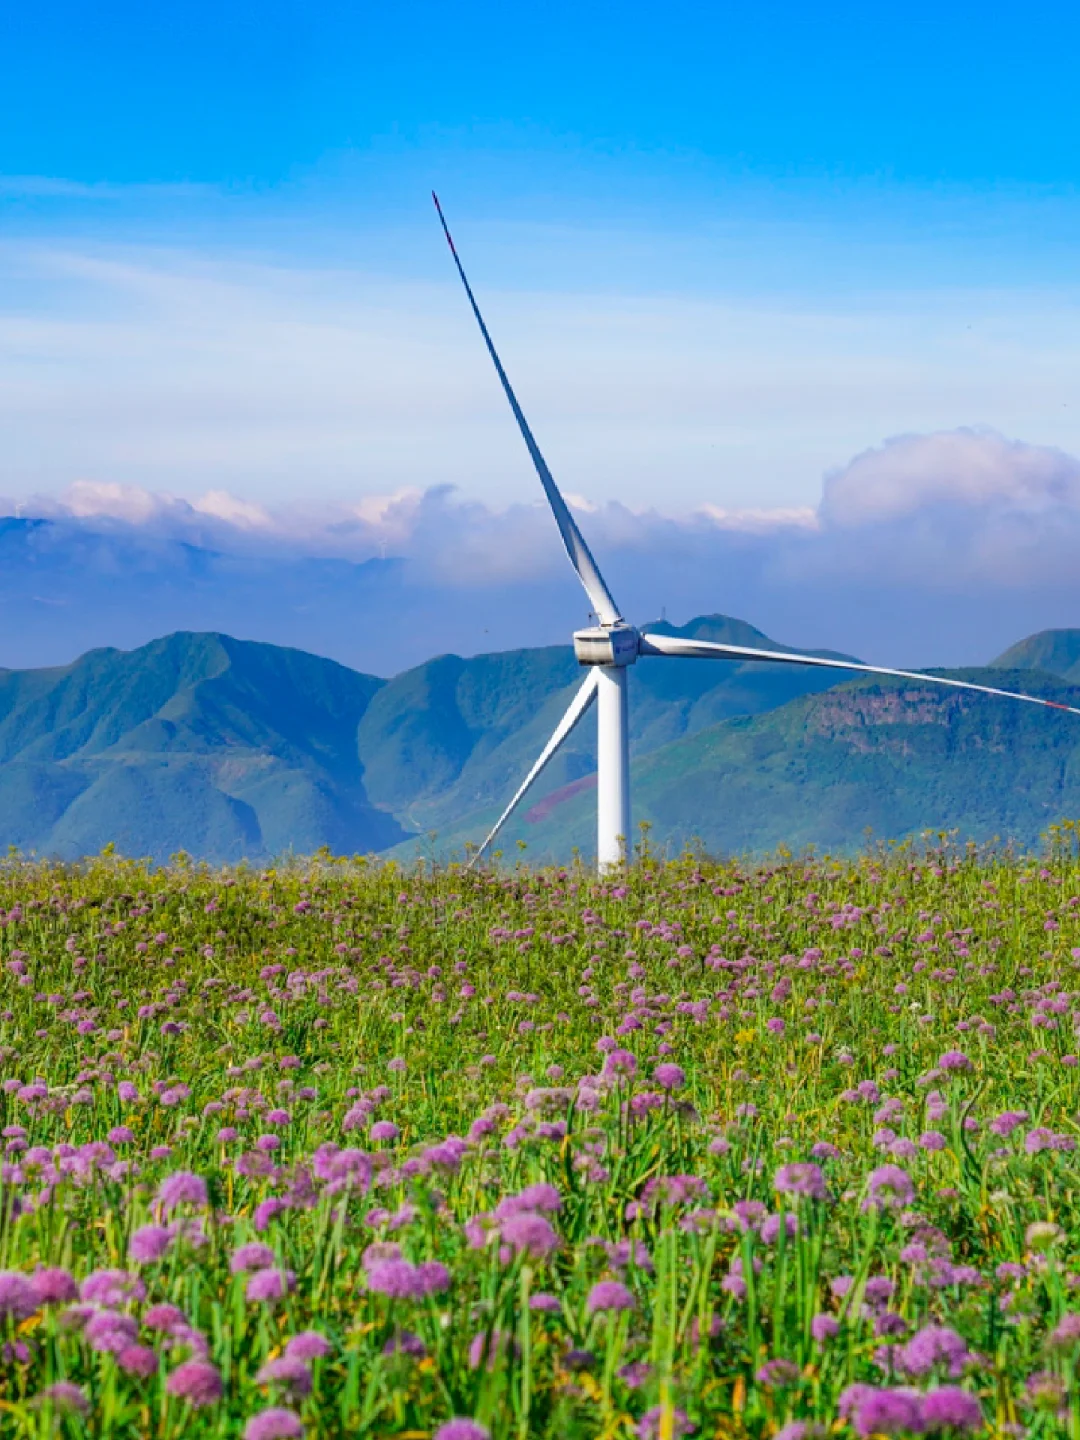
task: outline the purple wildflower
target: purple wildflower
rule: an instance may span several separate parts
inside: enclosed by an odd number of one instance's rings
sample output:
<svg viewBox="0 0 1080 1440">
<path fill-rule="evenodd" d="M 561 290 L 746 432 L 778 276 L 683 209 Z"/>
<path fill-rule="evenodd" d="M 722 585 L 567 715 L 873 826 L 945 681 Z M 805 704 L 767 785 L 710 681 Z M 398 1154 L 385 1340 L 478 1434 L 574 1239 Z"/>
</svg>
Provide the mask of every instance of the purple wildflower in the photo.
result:
<svg viewBox="0 0 1080 1440">
<path fill-rule="evenodd" d="M 955 1072 L 972 1069 L 972 1063 L 968 1056 L 959 1050 L 952 1050 L 944 1053 L 938 1061 L 937 1068 L 947 1072 Z"/>
<path fill-rule="evenodd" d="M 860 1405 L 874 1393 L 874 1387 L 864 1383 L 853 1383 L 845 1388 L 838 1398 L 837 1405 L 838 1414 L 845 1419 L 852 1420 Z"/>
<path fill-rule="evenodd" d="M 619 1376 L 628 1387 L 635 1390 L 641 1388 L 648 1380 L 653 1372 L 653 1367 L 646 1361 L 636 1361 L 623 1366 L 617 1372 Z"/>
<path fill-rule="evenodd" d="M 916 1392 L 900 1389 L 876 1389 L 864 1387 L 868 1392 L 858 1402 L 854 1412 L 854 1426 L 857 1434 L 863 1437 L 882 1435 L 890 1436 L 905 1433 L 921 1433 L 923 1426 L 920 1398 Z"/>
<path fill-rule="evenodd" d="M 815 1200 L 826 1200 L 827 1194 L 824 1177 L 819 1166 L 809 1162 L 793 1162 L 778 1168 L 774 1178 L 774 1188 L 780 1193 Z"/>
<path fill-rule="evenodd" d="M 235 1250 L 230 1258 L 230 1271 L 235 1274 L 272 1267 L 275 1263 L 275 1256 L 273 1250 L 263 1242 L 253 1241 L 242 1244 Z"/>
<path fill-rule="evenodd" d="M 587 1298 L 586 1307 L 589 1314 L 617 1311 L 632 1310 L 636 1308 L 636 1303 L 632 1294 L 626 1286 L 620 1282 L 612 1280 L 598 1282 L 593 1286 Z"/>
<path fill-rule="evenodd" d="M 838 1320 L 833 1316 L 826 1313 L 819 1313 L 811 1319 L 811 1335 L 818 1344 L 824 1344 L 838 1333 L 840 1328 Z"/>
<path fill-rule="evenodd" d="M 370 1289 L 394 1299 L 420 1299 L 425 1291 L 416 1267 L 402 1259 L 389 1258 L 375 1261 L 367 1267 L 367 1282 Z"/>
<path fill-rule="evenodd" d="M 80 1298 L 86 1302 L 107 1307 L 116 1307 L 145 1298 L 145 1287 L 138 1277 L 119 1270 L 94 1271 L 84 1279 L 80 1287 Z"/>
<path fill-rule="evenodd" d="M 37 1271 L 28 1278 L 40 1305 L 67 1303 L 72 1301 L 78 1296 L 78 1287 L 74 1279 L 67 1270 L 57 1267 L 47 1267 Z"/>
<path fill-rule="evenodd" d="M 784 1358 L 775 1358 L 766 1362 L 757 1370 L 755 1378 L 758 1384 L 765 1388 L 782 1388 L 794 1384 L 799 1378 L 799 1368 L 792 1362 Z"/>
<path fill-rule="evenodd" d="M 915 1193 L 914 1186 L 906 1171 L 897 1165 L 887 1164 L 872 1170 L 868 1179 L 867 1207 L 897 1208 L 911 1203 Z"/>
<path fill-rule="evenodd" d="M 388 1356 L 399 1355 L 418 1359 L 426 1356 L 427 1349 L 423 1341 L 414 1333 L 407 1330 L 401 1330 L 396 1333 L 384 1344 L 383 1354 Z"/>
<path fill-rule="evenodd" d="M 300 1357 L 283 1354 L 263 1364 L 256 1377 L 256 1383 L 261 1385 L 274 1384 L 279 1385 L 291 1398 L 298 1399 L 310 1394 L 312 1387 L 312 1377 L 307 1365 Z"/>
<path fill-rule="evenodd" d="M 653 1073 L 655 1082 L 664 1090 L 671 1091 L 682 1089 L 686 1082 L 685 1071 L 675 1063 L 665 1062 L 656 1066 Z"/>
<path fill-rule="evenodd" d="M 1047 1339 L 1051 1348 L 1060 1349 L 1068 1349 L 1075 1345 L 1080 1338 L 1080 1314 L 1073 1312 L 1065 1312 Z"/>
<path fill-rule="evenodd" d="M 763 1243 L 767 1245 L 775 1244 L 783 1229 L 786 1238 L 793 1239 L 798 1235 L 798 1221 L 796 1215 L 789 1213 L 782 1214 L 773 1214 L 766 1217 L 760 1228 L 760 1236 Z"/>
<path fill-rule="evenodd" d="M 20 1273 L 11 1271 L 0 1272 L 0 1316 L 7 1316 L 17 1321 L 25 1319 L 34 1314 L 39 1307 L 39 1300 L 34 1287 L 30 1280 Z"/>
<path fill-rule="evenodd" d="M 396 1140 L 401 1133 L 399 1128 L 394 1122 L 387 1120 L 379 1120 L 372 1125 L 369 1134 L 372 1141 L 379 1142 Z"/>
<path fill-rule="evenodd" d="M 426 1296 L 441 1293 L 450 1287 L 451 1279 L 449 1269 L 440 1261 L 426 1261 L 417 1266 L 417 1282 L 420 1294 Z"/>
<path fill-rule="evenodd" d="M 662 1435 L 672 1437 L 672 1440 L 678 1440 L 694 1431 L 694 1427 L 683 1410 L 673 1407 L 665 1413 L 664 1407 L 658 1405 L 653 1407 L 642 1416 L 636 1428 L 636 1434 L 640 1440 L 657 1440 Z"/>
<path fill-rule="evenodd" d="M 173 1304 L 163 1302 L 149 1307 L 143 1315 L 142 1323 L 146 1328 L 166 1333 L 170 1333 L 179 1328 L 187 1325 L 187 1318 L 183 1311 Z"/>
<path fill-rule="evenodd" d="M 138 1323 L 130 1316 L 107 1310 L 100 1310 L 92 1314 L 87 1320 L 84 1331 L 85 1339 L 95 1351 L 115 1354 L 135 1343 L 138 1336 Z"/>
<path fill-rule="evenodd" d="M 245 1296 L 248 1301 L 257 1302 L 267 1302 L 280 1299 L 295 1288 L 296 1273 L 288 1269 L 283 1271 L 275 1268 L 264 1268 L 253 1272 L 247 1282 L 245 1289 Z"/>
<path fill-rule="evenodd" d="M 574 1373 L 591 1371 L 596 1365 L 597 1357 L 593 1352 L 587 1349 L 576 1347 L 571 1347 L 563 1354 L 563 1364 L 568 1371 Z"/>
<path fill-rule="evenodd" d="M 941 1367 L 950 1378 L 959 1378 L 970 1358 L 967 1344 L 957 1332 L 946 1326 L 928 1325 L 919 1330 L 900 1351 L 900 1366 L 907 1375 L 917 1378 L 927 1377 L 936 1367 Z"/>
<path fill-rule="evenodd" d="M 551 1224 L 544 1216 L 535 1213 L 523 1212 L 512 1216 L 501 1225 L 502 1239 L 518 1253 L 525 1252 L 537 1259 L 545 1258 L 558 1248 L 559 1239 Z"/>
<path fill-rule="evenodd" d="M 602 1073 L 606 1077 L 621 1075 L 633 1077 L 637 1069 L 637 1061 L 633 1053 L 623 1049 L 612 1049 L 605 1057 Z"/>
<path fill-rule="evenodd" d="M 290 1338 L 286 1343 L 284 1352 L 287 1356 L 309 1361 L 325 1357 L 333 1349 L 323 1335 L 315 1331 L 303 1331 Z"/>
<path fill-rule="evenodd" d="M 86 1414 L 89 1409 L 89 1402 L 81 1387 L 71 1382 L 59 1381 L 46 1387 L 35 1396 L 32 1403 L 37 1407 L 51 1405 L 56 1414 Z"/>
<path fill-rule="evenodd" d="M 161 1225 L 148 1224 L 141 1227 L 132 1234 L 128 1246 L 128 1258 L 138 1264 L 154 1263 L 165 1255 L 174 1238 L 172 1230 Z"/>
<path fill-rule="evenodd" d="M 888 1310 L 883 1310 L 876 1318 L 874 1324 L 874 1335 L 879 1338 L 896 1338 L 907 1333 L 909 1328 L 908 1323 L 901 1314 Z"/>
<path fill-rule="evenodd" d="M 983 1417 L 980 1405 L 975 1397 L 955 1386 L 943 1386 L 927 1393 L 922 1400 L 921 1414 L 924 1428 L 931 1434 L 947 1431 L 960 1432 L 972 1432 L 982 1429 Z"/>
<path fill-rule="evenodd" d="M 758 1228 L 769 1213 L 766 1206 L 760 1201 L 737 1201 L 732 1208 L 740 1229 L 745 1232 Z"/>
<path fill-rule="evenodd" d="M 283 1408 L 271 1407 L 253 1415 L 248 1419 L 244 1432 L 244 1440 L 303 1440 L 303 1425 L 299 1417 L 292 1411 Z"/>
<path fill-rule="evenodd" d="M 864 1297 L 867 1303 L 872 1306 L 880 1306 L 886 1304 L 894 1292 L 895 1288 L 894 1282 L 886 1276 L 874 1275 L 866 1280 L 864 1288 Z"/>
<path fill-rule="evenodd" d="M 127 1346 L 116 1353 L 117 1365 L 126 1373 L 146 1378 L 156 1374 L 159 1367 L 158 1357 L 153 1349 L 146 1345 L 135 1343 Z"/>
<path fill-rule="evenodd" d="M 1001 1138 L 1008 1138 L 1020 1126 L 1029 1120 L 1029 1113 L 1025 1111 L 1005 1111 L 990 1121 L 988 1127 L 993 1134 Z"/>
<path fill-rule="evenodd" d="M 561 1208 L 562 1200 L 559 1192 L 554 1185 L 542 1182 L 527 1187 L 517 1195 L 503 1197 L 494 1211 L 495 1218 L 501 1221 L 514 1214 L 528 1211 L 550 1213 L 556 1212 Z"/>
<path fill-rule="evenodd" d="M 466 1418 L 454 1418 L 440 1426 L 434 1436 L 434 1440 L 490 1440 L 490 1433 L 488 1429 L 476 1421 Z"/>
<path fill-rule="evenodd" d="M 208 1193 L 206 1181 L 190 1172 L 180 1171 L 164 1178 L 159 1188 L 157 1199 L 157 1204 L 165 1214 L 169 1214 L 183 1204 L 189 1204 L 199 1207 L 205 1207 L 208 1203 Z"/>
<path fill-rule="evenodd" d="M 221 1398 L 223 1391 L 221 1376 L 216 1366 L 204 1359 L 192 1359 L 178 1366 L 168 1377 L 165 1388 L 169 1394 L 186 1400 L 196 1409 L 214 1404 Z"/>
<path fill-rule="evenodd" d="M 1065 1399 L 1065 1387 L 1061 1378 L 1048 1371 L 1038 1371 L 1028 1377 L 1025 1386 L 1025 1394 L 1029 1403 L 1040 1409 L 1057 1410 Z"/>
</svg>

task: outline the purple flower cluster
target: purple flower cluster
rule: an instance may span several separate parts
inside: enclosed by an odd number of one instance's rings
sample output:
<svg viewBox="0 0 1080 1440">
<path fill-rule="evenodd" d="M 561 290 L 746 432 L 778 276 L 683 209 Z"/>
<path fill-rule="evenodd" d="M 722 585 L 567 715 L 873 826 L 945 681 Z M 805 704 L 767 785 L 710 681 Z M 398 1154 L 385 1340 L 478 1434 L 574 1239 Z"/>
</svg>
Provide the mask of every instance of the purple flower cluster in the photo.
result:
<svg viewBox="0 0 1080 1440">
<path fill-rule="evenodd" d="M 900 1387 L 878 1388 L 864 1384 L 854 1384 L 844 1391 L 839 1400 L 839 1413 L 850 1421 L 858 1436 L 951 1435 L 972 1434 L 981 1429 L 984 1422 L 980 1404 L 973 1395 L 955 1386 L 941 1386 L 926 1393 Z"/>
</svg>

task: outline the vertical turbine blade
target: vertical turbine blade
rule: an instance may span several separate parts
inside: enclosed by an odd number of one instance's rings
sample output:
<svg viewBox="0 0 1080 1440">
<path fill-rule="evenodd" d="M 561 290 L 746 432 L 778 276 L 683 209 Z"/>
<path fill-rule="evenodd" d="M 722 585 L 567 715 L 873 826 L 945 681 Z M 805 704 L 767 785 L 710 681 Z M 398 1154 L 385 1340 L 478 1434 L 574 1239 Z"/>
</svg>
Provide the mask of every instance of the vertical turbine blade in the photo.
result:
<svg viewBox="0 0 1080 1440">
<path fill-rule="evenodd" d="M 613 625 L 621 619 L 619 611 L 537 445 L 491 339 L 454 244 L 437 196 L 433 190 L 432 197 L 454 261 L 490 356 L 552 509 L 568 555 L 602 625 Z"/>
<path fill-rule="evenodd" d="M 561 745 L 566 740 L 592 704 L 597 692 L 597 676 L 595 668 L 591 668 L 549 740 L 523 782 L 470 862 L 468 870 L 474 866 L 492 842 L 523 797 Z"/>
</svg>

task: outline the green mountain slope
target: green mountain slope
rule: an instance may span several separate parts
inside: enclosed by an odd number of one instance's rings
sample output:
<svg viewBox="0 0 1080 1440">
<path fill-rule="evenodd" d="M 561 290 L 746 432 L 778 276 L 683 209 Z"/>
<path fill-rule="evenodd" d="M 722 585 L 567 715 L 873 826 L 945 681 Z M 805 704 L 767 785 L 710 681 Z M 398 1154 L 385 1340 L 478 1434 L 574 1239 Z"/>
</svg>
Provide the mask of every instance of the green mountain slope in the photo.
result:
<svg viewBox="0 0 1080 1440">
<path fill-rule="evenodd" d="M 181 848 L 211 860 L 264 859 L 284 852 L 389 850 L 406 857 L 434 847 L 442 855 L 481 839 L 541 749 L 583 675 L 568 647 L 436 659 L 385 682 L 302 652 L 210 634 L 180 633 L 130 652 L 100 649 L 61 669 L 0 672 L 0 844 L 71 859 L 114 842 L 123 852 L 162 858 Z M 1056 817 L 1080 814 L 1080 722 L 1069 716 L 911 683 L 840 682 L 840 675 L 782 666 L 656 659 L 634 666 L 630 675 L 635 819 L 651 821 L 653 842 L 668 848 L 696 838 L 715 851 L 770 849 L 779 843 L 853 848 L 868 828 L 887 838 L 944 826 L 981 839 L 997 834 L 1029 843 Z M 507 851 L 522 839 L 536 858 L 592 852 L 595 805 L 595 728 L 586 721 L 547 771 L 501 843 Z M 1038 660 L 1061 671 L 962 671 L 997 685 L 1071 696 L 1068 680 L 1080 681 L 1080 631 L 1031 636 L 1000 659 Z M 713 615 L 666 632 L 766 648 L 774 642 L 745 623 Z"/>
<path fill-rule="evenodd" d="M 904 682 L 854 681 L 817 695 L 802 697 L 768 713 L 737 718 L 687 736 L 640 758 L 633 765 L 635 820 L 651 822 L 650 842 L 667 849 L 696 840 L 717 853 L 812 845 L 842 851 L 859 847 L 868 829 L 881 838 L 899 838 L 931 828 L 958 829 L 964 836 L 986 841 L 996 836 L 1033 844 L 1054 819 L 1080 815 L 1080 720 L 1024 705 Z M 579 784 L 528 808 L 508 826 L 499 844 L 510 855 L 521 840 L 533 858 L 566 856 L 575 845 L 586 855 L 594 849 L 595 797 L 591 784 Z M 969 670 L 946 673 L 1008 688 L 1025 689 L 1078 704 L 1080 691 L 1045 673 Z M 481 838 L 495 811 L 485 811 L 439 838 L 448 849 Z"/>
<path fill-rule="evenodd" d="M 390 680 L 374 698 L 360 724 L 358 741 L 370 798 L 396 813 L 410 829 L 443 833 L 477 811 L 498 813 L 539 753 L 585 675 L 567 646 L 474 657 L 443 656 Z M 774 708 L 797 696 L 830 688 L 838 677 L 817 671 L 728 662 L 652 659 L 634 666 L 630 673 L 631 753 L 637 757 L 732 716 L 757 714 Z M 596 770 L 595 727 L 586 721 L 564 746 L 529 796 L 532 804 L 583 781 Z M 721 616 L 707 616 L 682 627 L 660 624 L 646 628 L 664 633 L 768 649 L 783 648 L 749 624 Z"/>
<path fill-rule="evenodd" d="M 1080 684 L 1080 629 L 1056 629 L 1039 632 L 1013 645 L 993 662 L 993 666 L 1009 669 L 1039 669 Z"/>
<path fill-rule="evenodd" d="M 209 634 L 180 633 L 130 652 L 94 651 L 69 666 L 45 670 L 0 672 L 0 842 L 68 858 L 95 851 L 111 841 L 127 853 L 163 857 L 181 848 L 213 860 L 266 857 L 288 849 L 309 850 L 325 843 L 344 851 L 377 849 L 403 838 L 402 828 L 367 799 L 356 749 L 356 726 L 383 682 L 302 652 Z"/>
</svg>

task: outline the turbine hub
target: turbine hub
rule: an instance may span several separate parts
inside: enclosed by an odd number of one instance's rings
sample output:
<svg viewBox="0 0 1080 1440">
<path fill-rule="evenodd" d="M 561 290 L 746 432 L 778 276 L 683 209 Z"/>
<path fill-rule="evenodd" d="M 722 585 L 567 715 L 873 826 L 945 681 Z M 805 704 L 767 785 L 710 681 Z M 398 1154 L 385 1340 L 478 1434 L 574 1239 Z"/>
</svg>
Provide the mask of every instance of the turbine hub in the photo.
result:
<svg viewBox="0 0 1080 1440">
<path fill-rule="evenodd" d="M 611 626 L 597 626 L 575 632 L 573 638 L 575 653 L 579 664 L 585 666 L 626 667 L 636 662 L 639 654 L 639 632 L 633 627 L 624 623 Z"/>
</svg>

